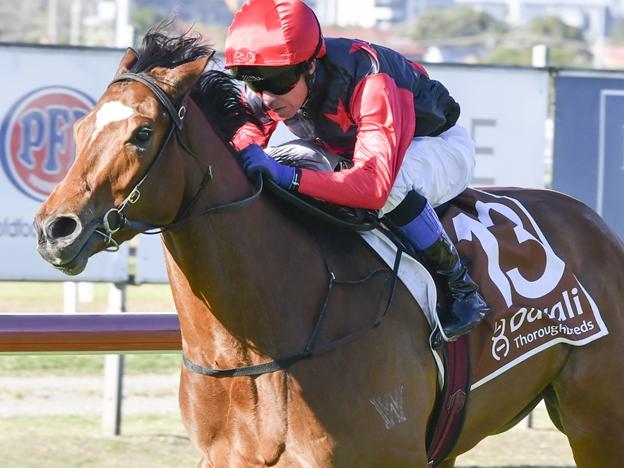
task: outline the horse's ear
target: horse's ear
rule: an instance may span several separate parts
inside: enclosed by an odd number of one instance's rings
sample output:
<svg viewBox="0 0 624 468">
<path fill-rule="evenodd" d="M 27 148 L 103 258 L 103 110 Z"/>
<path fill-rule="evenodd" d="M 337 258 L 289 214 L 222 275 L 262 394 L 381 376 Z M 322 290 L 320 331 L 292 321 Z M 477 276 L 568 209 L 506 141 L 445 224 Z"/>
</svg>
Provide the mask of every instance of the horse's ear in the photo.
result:
<svg viewBox="0 0 624 468">
<path fill-rule="evenodd" d="M 128 48 L 120 62 L 116 74 L 115 72 L 115 77 L 127 72 L 136 62 L 138 58 L 137 52 L 133 48 Z"/>
<path fill-rule="evenodd" d="M 214 52 L 210 54 L 200 57 L 193 61 L 187 62 L 171 69 L 163 68 L 154 68 L 151 73 L 162 81 L 170 89 L 166 90 L 172 95 L 170 96 L 176 101 L 186 95 L 205 69 Z"/>
</svg>

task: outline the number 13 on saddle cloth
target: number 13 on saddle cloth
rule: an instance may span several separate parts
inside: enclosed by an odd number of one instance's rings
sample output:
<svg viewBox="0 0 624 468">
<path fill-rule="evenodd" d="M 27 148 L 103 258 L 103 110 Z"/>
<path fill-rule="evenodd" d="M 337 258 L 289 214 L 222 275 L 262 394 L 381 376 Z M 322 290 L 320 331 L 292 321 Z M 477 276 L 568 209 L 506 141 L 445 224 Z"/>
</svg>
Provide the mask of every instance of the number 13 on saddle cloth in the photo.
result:
<svg viewBox="0 0 624 468">
<path fill-rule="evenodd" d="M 533 218 L 517 199 L 469 188 L 452 201 L 441 221 L 462 257 L 470 262 L 469 270 L 494 313 L 470 333 L 475 335 L 471 341 L 473 390 L 543 350 L 560 343 L 581 346 L 607 335 L 608 331 L 595 302 L 571 270 L 555 252 Z M 423 268 L 417 273 L 412 261 L 403 261 L 398 275 L 420 304 L 433 327 L 437 321 L 435 307 L 437 294 L 431 278 L 422 279 Z M 370 232 L 363 233 L 364 238 L 391 267 L 395 258 L 390 242 Z"/>
</svg>

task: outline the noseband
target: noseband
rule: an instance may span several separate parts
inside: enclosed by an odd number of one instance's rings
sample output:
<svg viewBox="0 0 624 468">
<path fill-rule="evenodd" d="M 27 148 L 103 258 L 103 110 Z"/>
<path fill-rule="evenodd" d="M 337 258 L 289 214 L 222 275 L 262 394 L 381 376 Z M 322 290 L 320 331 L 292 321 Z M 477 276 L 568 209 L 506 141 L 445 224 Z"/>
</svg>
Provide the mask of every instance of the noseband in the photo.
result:
<svg viewBox="0 0 624 468">
<path fill-rule="evenodd" d="M 164 90 L 159 86 L 154 78 L 144 73 L 134 73 L 128 72 L 117 76 L 109 85 L 124 81 L 136 81 L 146 86 L 154 95 L 160 104 L 164 107 L 172 122 L 166 137 L 157 154 L 148 167 L 143 175 L 120 205 L 109 209 L 104 215 L 96 232 L 104 237 L 107 251 L 115 251 L 119 250 L 119 244 L 113 239 L 113 235 L 126 226 L 145 234 L 158 234 L 189 219 L 190 217 L 242 207 L 252 202 L 261 194 L 263 187 L 262 176 L 256 179 L 257 186 L 252 195 L 246 198 L 225 204 L 211 207 L 191 215 L 187 214 L 197 201 L 204 188 L 213 178 L 212 166 L 208 165 L 198 189 L 186 207 L 181 209 L 180 213 L 172 223 L 161 225 L 147 223 L 128 219 L 124 213 L 126 208 L 137 203 L 141 196 L 140 188 L 147 179 L 163 154 L 166 147 L 174 134 L 184 150 L 199 161 L 196 155 L 184 142 L 180 136 L 187 110 L 186 104 L 187 96 L 182 99 L 180 105 L 176 106 Z"/>
</svg>

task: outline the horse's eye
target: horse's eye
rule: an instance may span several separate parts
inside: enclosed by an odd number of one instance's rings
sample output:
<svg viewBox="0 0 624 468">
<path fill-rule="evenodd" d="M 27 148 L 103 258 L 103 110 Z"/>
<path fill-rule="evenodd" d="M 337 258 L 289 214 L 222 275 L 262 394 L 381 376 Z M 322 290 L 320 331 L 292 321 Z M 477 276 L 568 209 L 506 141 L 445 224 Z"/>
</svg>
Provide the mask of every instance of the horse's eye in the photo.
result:
<svg viewBox="0 0 624 468">
<path fill-rule="evenodd" d="M 153 131 L 151 127 L 141 127 L 135 134 L 134 139 L 137 143 L 142 144 L 147 143 L 150 139 L 152 135 Z"/>
</svg>

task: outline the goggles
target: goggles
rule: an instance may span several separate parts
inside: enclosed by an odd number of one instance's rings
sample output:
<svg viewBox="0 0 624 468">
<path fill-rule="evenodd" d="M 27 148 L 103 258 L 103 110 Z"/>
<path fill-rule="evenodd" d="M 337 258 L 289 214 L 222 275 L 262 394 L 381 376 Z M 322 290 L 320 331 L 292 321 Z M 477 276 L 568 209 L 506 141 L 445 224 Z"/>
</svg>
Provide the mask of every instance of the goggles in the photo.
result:
<svg viewBox="0 0 624 468">
<path fill-rule="evenodd" d="M 255 92 L 267 92 L 277 95 L 285 95 L 294 89 L 299 80 L 304 68 L 301 64 L 297 65 L 284 67 L 232 67 L 232 72 L 235 78 L 245 82 L 248 88 Z"/>
</svg>

